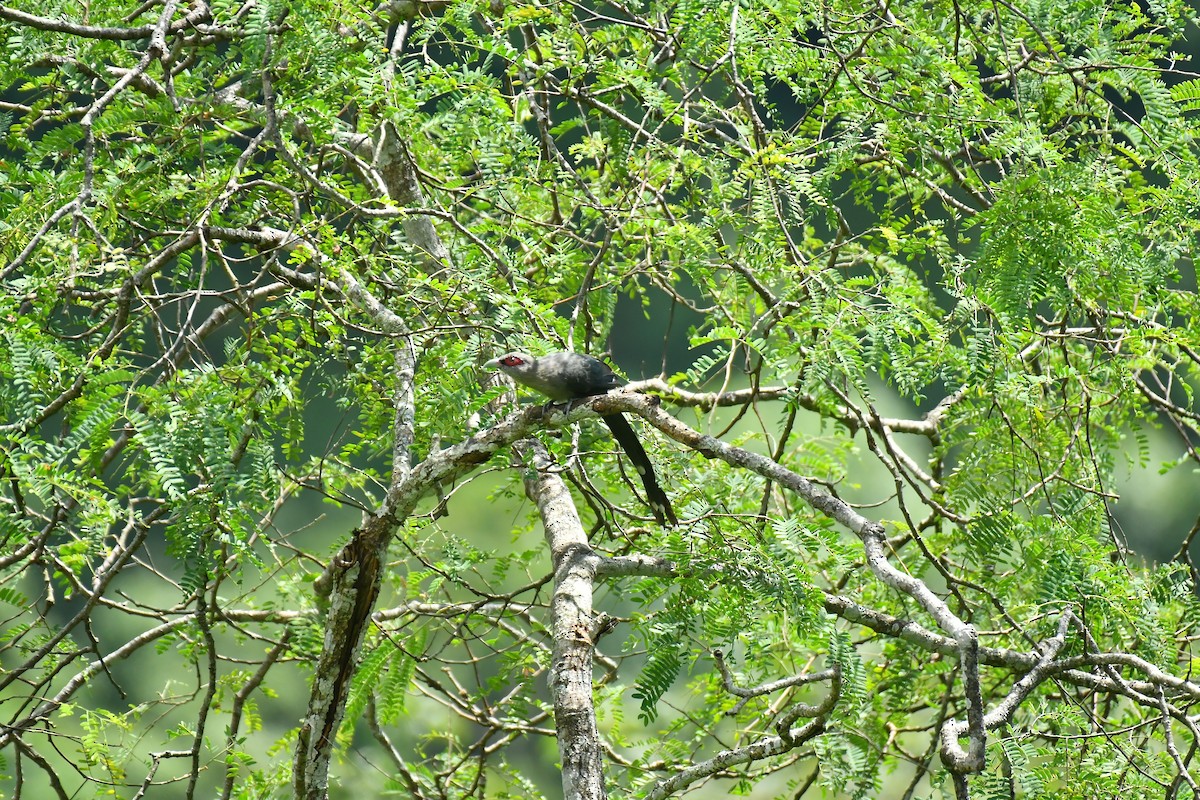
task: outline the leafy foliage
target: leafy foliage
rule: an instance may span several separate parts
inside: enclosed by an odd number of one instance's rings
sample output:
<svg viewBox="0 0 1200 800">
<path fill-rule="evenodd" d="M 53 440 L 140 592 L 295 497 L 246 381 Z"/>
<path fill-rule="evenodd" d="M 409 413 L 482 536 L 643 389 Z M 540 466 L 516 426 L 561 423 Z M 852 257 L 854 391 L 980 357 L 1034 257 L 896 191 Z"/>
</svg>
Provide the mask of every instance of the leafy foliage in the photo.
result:
<svg viewBox="0 0 1200 800">
<path fill-rule="evenodd" d="M 382 587 L 363 592 L 364 645 L 347 660 L 335 779 L 349 792 L 427 797 L 528 797 L 559 790 L 554 764 L 552 570 L 510 454 L 463 462 L 451 478 L 421 485 L 414 472 L 504 419 L 507 395 L 479 367 L 498 350 L 607 352 L 631 380 L 662 371 L 653 389 L 681 422 L 779 466 L 773 478 L 639 429 L 685 524 L 649 528 L 636 479 L 597 425 L 547 441 L 599 558 L 647 558 L 658 571 L 604 578 L 594 680 L 612 794 L 652 794 L 705 763 L 713 791 L 851 797 L 953 796 L 937 741 L 942 724 L 966 717 L 963 665 L 937 606 L 882 580 L 863 538 L 782 479 L 794 475 L 884 528 L 887 559 L 980 635 L 984 711 L 996 710 L 1068 622 L 1055 668 L 988 735 L 986 765 L 970 784 L 979 797 L 1157 796 L 1193 784 L 1197 577 L 1193 559 L 1200 300 L 1193 263 L 1200 208 L 1196 141 L 1200 83 L 1186 67 L 1194 12 L 1178 0 L 1116 6 L 1096 0 L 1033 0 L 1024 4 L 761 0 L 566 4 L 457 0 L 365 6 L 329 0 L 128 5 L 97 3 L 0 9 L 0 713 L 0 794 L 269 797 L 293 790 L 287 756 L 308 733 L 304 707 L 329 689 L 314 672 L 336 643 L 328 581 L 373 518 L 390 521 Z M 822 726 L 804 741 L 788 739 L 811 720 Z"/>
</svg>

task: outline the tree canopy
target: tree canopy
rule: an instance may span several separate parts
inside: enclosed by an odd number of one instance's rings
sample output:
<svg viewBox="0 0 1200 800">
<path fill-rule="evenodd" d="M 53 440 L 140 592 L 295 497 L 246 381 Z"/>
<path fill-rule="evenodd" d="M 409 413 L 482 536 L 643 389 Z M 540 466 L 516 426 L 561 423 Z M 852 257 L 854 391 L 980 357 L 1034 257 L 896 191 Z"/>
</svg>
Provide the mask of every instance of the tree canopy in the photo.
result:
<svg viewBox="0 0 1200 800">
<path fill-rule="evenodd" d="M 1192 551 L 1200 510 L 1187 486 L 1200 466 L 1200 305 L 1193 260 L 1200 210 L 1194 10 L 1180 2 L 909 0 L 567 2 L 396 0 L 371 7 L 318 0 L 21 2 L 0 7 L 0 796 L 23 797 L 570 797 L 1186 797 L 1198 794 L 1200 610 Z M 508 350 L 606 353 L 631 382 L 627 390 L 558 407 L 526 402 L 482 363 Z M 619 412 L 636 424 L 681 522 L 657 525 L 630 468 L 595 418 Z M 1156 505 L 1118 502 L 1179 478 Z"/>
</svg>

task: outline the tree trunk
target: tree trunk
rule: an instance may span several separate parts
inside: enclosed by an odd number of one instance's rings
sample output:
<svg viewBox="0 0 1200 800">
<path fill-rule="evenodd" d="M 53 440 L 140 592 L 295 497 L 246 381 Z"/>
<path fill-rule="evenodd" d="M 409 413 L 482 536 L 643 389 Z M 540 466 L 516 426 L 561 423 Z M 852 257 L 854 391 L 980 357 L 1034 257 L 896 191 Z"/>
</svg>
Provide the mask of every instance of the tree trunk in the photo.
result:
<svg viewBox="0 0 1200 800">
<path fill-rule="evenodd" d="M 519 448 L 532 461 L 536 471 L 525 480 L 526 493 L 538 506 L 552 558 L 555 578 L 551 609 L 552 658 L 549 679 L 562 767 L 562 780 L 565 800 L 603 800 L 607 797 L 603 772 L 603 761 L 592 696 L 592 667 L 594 651 L 593 587 L 600 558 L 590 546 L 569 492 L 541 443 L 529 440 Z"/>
</svg>

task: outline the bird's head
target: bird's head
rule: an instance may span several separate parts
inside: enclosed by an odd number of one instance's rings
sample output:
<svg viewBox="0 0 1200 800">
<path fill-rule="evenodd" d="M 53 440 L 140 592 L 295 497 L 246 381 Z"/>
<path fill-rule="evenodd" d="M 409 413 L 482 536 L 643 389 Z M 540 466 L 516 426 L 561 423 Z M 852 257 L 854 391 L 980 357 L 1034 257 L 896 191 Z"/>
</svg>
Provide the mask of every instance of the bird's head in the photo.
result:
<svg viewBox="0 0 1200 800">
<path fill-rule="evenodd" d="M 521 352 L 510 352 L 488 361 L 484 365 L 487 369 L 497 370 L 514 377 L 530 373 L 534 368 L 534 356 Z"/>
</svg>

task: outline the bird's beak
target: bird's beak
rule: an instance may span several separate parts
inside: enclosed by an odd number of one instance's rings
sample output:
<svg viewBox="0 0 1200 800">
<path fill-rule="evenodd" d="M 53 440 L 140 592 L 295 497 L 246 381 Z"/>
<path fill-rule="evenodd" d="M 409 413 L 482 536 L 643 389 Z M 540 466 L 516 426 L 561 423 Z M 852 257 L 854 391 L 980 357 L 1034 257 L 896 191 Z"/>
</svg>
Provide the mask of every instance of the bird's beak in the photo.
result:
<svg viewBox="0 0 1200 800">
<path fill-rule="evenodd" d="M 500 370 L 500 359 L 496 358 L 488 361 L 483 364 L 485 369 L 494 370 Z"/>
</svg>

